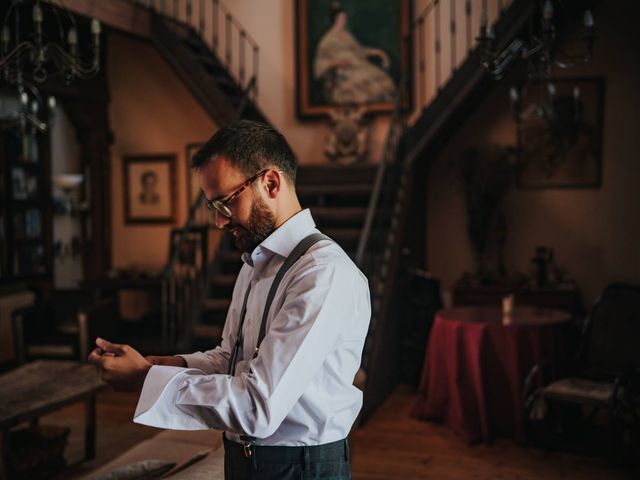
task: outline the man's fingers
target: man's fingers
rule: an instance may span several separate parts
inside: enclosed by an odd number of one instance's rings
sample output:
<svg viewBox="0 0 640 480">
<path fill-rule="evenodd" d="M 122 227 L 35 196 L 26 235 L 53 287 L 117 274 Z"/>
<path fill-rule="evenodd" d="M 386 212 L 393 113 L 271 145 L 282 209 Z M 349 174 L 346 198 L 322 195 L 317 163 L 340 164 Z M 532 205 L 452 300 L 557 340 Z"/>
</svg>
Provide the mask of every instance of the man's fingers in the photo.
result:
<svg viewBox="0 0 640 480">
<path fill-rule="evenodd" d="M 104 353 L 117 354 L 115 355 L 124 353 L 124 346 L 119 344 L 112 343 L 99 337 L 96 340 L 96 345 L 104 351 Z"/>
<path fill-rule="evenodd" d="M 102 360 L 101 356 L 102 352 L 101 348 L 95 348 L 89 355 L 87 360 L 90 363 L 97 365 L 101 364 Z"/>
</svg>

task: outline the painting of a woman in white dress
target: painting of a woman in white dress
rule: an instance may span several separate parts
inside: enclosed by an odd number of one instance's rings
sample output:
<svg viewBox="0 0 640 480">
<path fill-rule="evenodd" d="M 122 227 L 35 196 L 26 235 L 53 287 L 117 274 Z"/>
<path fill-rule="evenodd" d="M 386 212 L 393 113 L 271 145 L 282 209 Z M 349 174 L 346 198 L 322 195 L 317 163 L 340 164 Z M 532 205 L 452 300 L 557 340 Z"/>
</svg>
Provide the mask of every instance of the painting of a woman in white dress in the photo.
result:
<svg viewBox="0 0 640 480">
<path fill-rule="evenodd" d="M 395 89 L 394 82 L 388 72 L 390 64 L 389 56 L 383 49 L 363 46 L 358 41 L 348 29 L 346 12 L 339 8 L 333 11 L 334 20 L 332 26 L 324 35 L 319 42 L 314 59 L 314 78 L 323 80 L 325 98 L 331 103 L 339 105 L 351 103 L 368 103 L 389 102 L 393 100 Z M 379 58 L 380 67 L 373 63 L 372 58 Z"/>
<path fill-rule="evenodd" d="M 408 28 L 409 0 L 297 0 L 298 92 L 298 113 L 300 117 L 311 117 L 326 114 L 332 107 L 357 104 L 364 106 L 368 112 L 391 112 L 402 73 L 408 67 L 402 62 L 407 58 L 402 39 Z"/>
</svg>

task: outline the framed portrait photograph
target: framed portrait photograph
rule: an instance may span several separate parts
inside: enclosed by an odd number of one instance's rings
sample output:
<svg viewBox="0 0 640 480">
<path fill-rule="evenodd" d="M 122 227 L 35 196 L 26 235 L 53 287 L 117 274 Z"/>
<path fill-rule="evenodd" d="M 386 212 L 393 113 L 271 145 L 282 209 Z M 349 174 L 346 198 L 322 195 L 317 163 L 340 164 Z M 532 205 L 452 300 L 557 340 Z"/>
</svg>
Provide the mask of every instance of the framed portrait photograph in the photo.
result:
<svg viewBox="0 0 640 480">
<path fill-rule="evenodd" d="M 325 115 L 334 107 L 348 105 L 364 105 L 368 112 L 392 112 L 397 92 L 403 73 L 410 79 L 407 37 L 409 29 L 410 5 L 409 0 L 296 0 L 296 38 L 297 112 L 299 118 L 312 118 Z M 410 100 L 406 94 L 407 107 Z"/>
<path fill-rule="evenodd" d="M 604 89 L 604 79 L 599 77 L 553 79 L 548 83 L 537 83 L 528 87 L 522 97 L 522 111 L 531 113 L 523 117 L 521 131 L 518 140 L 518 156 L 516 174 L 516 186 L 522 189 L 570 188 L 597 188 L 601 186 Z"/>
<path fill-rule="evenodd" d="M 186 162 L 186 169 L 187 193 L 188 203 L 187 207 L 189 212 L 193 204 L 201 194 L 202 190 L 200 184 L 198 172 L 191 167 L 193 157 L 199 150 L 203 146 L 205 142 L 200 142 L 198 143 L 191 143 L 186 146 L 185 156 Z M 209 225 L 211 216 L 209 212 L 203 204 L 196 212 L 194 220 L 194 225 L 204 226 Z"/>
<path fill-rule="evenodd" d="M 123 160 L 125 223 L 132 224 L 175 223 L 175 172 L 176 156 L 171 154 L 161 155 L 125 156 Z"/>
</svg>

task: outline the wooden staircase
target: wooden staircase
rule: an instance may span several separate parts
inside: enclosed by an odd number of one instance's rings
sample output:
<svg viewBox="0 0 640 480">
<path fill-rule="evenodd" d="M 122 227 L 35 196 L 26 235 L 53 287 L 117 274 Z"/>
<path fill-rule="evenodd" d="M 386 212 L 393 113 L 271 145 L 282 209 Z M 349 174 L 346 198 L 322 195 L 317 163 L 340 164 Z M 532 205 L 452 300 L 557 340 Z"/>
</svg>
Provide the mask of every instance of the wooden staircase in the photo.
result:
<svg viewBox="0 0 640 480">
<path fill-rule="evenodd" d="M 375 164 L 349 167 L 319 166 L 299 167 L 296 190 L 303 208 L 309 208 L 318 228 L 324 233 L 336 241 L 350 256 L 354 258 L 363 227 L 376 170 Z M 210 349 L 219 343 L 236 278 L 242 264 L 239 251 L 235 249 L 231 236 L 225 233 L 215 259 L 210 274 L 208 297 L 204 300 L 200 322 L 193 327 L 193 346 L 197 349 Z"/>
<path fill-rule="evenodd" d="M 189 25 L 155 13 L 151 18 L 151 36 L 153 43 L 168 63 L 211 117 L 222 126 L 234 121 L 245 96 L 246 85 L 240 84 L 241 80 L 233 77 L 225 64 L 205 42 L 197 31 Z M 244 108 L 243 118 L 269 123 L 265 116 L 258 108 L 253 97 Z M 256 81 L 254 77 L 248 81 Z"/>
<path fill-rule="evenodd" d="M 414 19 L 412 37 L 418 68 L 417 100 L 421 103 L 417 118 L 410 127 L 404 128 L 401 120 L 390 126 L 390 137 L 399 133 L 400 137 L 388 142 L 392 145 L 382 162 L 388 165 L 382 175 L 379 192 L 375 191 L 370 213 L 373 217 L 371 230 L 363 240 L 365 246 L 361 266 L 369 278 L 372 292 L 372 319 L 363 357 L 363 367 L 368 372 L 362 416 L 365 421 L 387 397 L 401 380 L 398 363 L 402 357 L 407 332 L 403 306 L 407 301 L 405 293 L 407 267 L 404 256 L 411 256 L 420 267 L 426 266 L 425 256 L 426 186 L 431 161 L 440 149 L 452 136 L 495 84 L 486 72 L 481 62 L 482 54 L 469 34 L 467 50 L 462 60 L 442 76 L 442 44 L 456 35 L 456 20 L 449 19 L 450 33 L 442 24 L 442 11 L 453 7 L 453 1 L 431 0 L 423 12 Z M 525 29 L 533 12 L 534 3 L 529 0 L 497 1 L 494 18 L 489 19 L 495 33 L 494 48 L 499 52 Z M 428 82 L 425 66 L 428 55 L 432 55 L 437 78 L 432 96 L 425 95 L 421 82 Z M 471 8 L 478 8 L 480 2 L 467 1 L 465 10 L 458 12 L 457 26 L 466 24 L 469 30 L 474 14 Z M 425 29 L 433 25 L 437 33 L 430 46 L 418 45 L 425 37 Z"/>
</svg>

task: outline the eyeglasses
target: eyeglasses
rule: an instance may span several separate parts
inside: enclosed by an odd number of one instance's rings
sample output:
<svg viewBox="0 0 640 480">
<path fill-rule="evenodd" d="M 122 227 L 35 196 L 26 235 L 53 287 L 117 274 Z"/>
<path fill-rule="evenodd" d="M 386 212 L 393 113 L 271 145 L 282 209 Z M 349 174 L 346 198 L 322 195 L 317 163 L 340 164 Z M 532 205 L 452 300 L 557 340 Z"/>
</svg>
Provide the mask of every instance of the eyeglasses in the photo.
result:
<svg viewBox="0 0 640 480">
<path fill-rule="evenodd" d="M 214 210 L 228 218 L 232 217 L 232 212 L 228 205 L 233 200 L 237 197 L 256 180 L 265 174 L 270 169 L 265 169 L 250 178 L 238 189 L 228 196 L 220 200 L 205 200 L 205 206 L 210 210 Z"/>
</svg>

